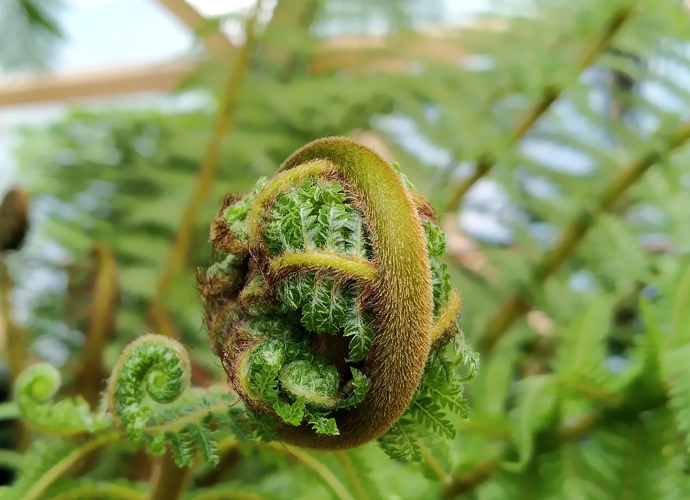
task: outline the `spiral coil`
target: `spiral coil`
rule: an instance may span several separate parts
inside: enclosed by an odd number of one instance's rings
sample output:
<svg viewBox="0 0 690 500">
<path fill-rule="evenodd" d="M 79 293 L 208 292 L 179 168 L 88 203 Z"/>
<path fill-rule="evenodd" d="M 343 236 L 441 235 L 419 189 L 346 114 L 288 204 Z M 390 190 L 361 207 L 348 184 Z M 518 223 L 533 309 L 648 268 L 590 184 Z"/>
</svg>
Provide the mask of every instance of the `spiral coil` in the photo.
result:
<svg viewBox="0 0 690 500">
<path fill-rule="evenodd" d="M 432 207 L 397 169 L 366 147 L 345 138 L 328 138 L 312 142 L 292 155 L 271 180 L 260 180 L 248 195 L 227 197 L 211 228 L 214 250 L 223 257 L 199 276 L 210 344 L 223 363 L 231 385 L 251 410 L 274 419 L 280 440 L 315 449 L 343 449 L 361 445 L 386 433 L 406 410 L 418 389 L 433 347 L 459 332 L 457 321 L 461 304 L 438 257 L 444 253 L 445 241 Z"/>
</svg>

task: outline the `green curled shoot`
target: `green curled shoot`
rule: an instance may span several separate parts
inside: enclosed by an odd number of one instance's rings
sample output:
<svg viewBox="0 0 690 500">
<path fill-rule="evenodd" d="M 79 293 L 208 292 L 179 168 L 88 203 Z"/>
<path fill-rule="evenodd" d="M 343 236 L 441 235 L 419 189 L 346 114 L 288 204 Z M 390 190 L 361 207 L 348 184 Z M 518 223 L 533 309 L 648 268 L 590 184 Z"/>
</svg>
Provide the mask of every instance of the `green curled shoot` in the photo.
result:
<svg viewBox="0 0 690 500">
<path fill-rule="evenodd" d="M 200 278 L 209 338 L 227 373 L 232 386 L 265 432 L 289 443 L 320 449 L 343 449 L 360 445 L 395 430 L 399 417 L 434 429 L 448 438 L 455 434 L 444 412 L 466 415 L 457 366 L 446 354 L 449 343 L 462 343 L 457 320 L 462 302 L 453 288 L 443 259 L 446 239 L 427 200 L 417 192 L 396 164 L 389 165 L 371 150 L 344 138 L 330 138 L 310 143 L 287 160 L 272 180 L 261 179 L 246 197 L 228 196 L 212 225 L 211 239 L 222 264 L 231 260 L 232 267 L 214 264 Z M 426 392 L 432 380 L 439 383 L 438 394 Z M 390 455 L 402 458 L 407 454 L 390 451 Z M 440 366 L 449 377 L 439 376 Z M 444 400 L 449 397 L 456 402 L 452 405 Z"/>
<path fill-rule="evenodd" d="M 61 384 L 61 376 L 56 367 L 46 363 L 39 363 L 26 368 L 15 381 L 14 392 L 14 398 L 23 419 L 32 427 L 42 432 L 58 435 L 69 436 L 86 433 L 94 433 L 107 428 L 111 425 L 110 419 L 104 414 L 92 412 L 87 402 L 80 396 L 53 401 L 52 399 L 57 393 Z"/>
<path fill-rule="evenodd" d="M 191 466 L 197 450 L 201 453 L 205 461 L 216 465 L 219 459 L 216 447 L 217 424 L 235 417 L 230 406 L 236 398 L 221 388 L 199 390 L 190 388 L 191 371 L 188 353 L 179 342 L 164 336 L 149 334 L 138 338 L 124 350 L 113 371 L 108 385 L 107 394 L 108 407 L 117 425 L 132 441 L 145 444 L 150 453 L 161 454 L 169 448 L 179 466 Z"/>
</svg>

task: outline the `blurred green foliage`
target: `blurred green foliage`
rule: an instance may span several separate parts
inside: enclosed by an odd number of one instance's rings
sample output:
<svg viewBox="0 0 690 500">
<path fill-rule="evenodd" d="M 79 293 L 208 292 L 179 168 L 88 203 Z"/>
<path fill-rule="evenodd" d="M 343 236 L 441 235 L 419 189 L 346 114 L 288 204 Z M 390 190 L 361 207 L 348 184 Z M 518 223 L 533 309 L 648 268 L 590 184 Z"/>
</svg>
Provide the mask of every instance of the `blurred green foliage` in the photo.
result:
<svg viewBox="0 0 690 500">
<path fill-rule="evenodd" d="M 440 4 L 423 0 L 382 0 L 369 2 L 281 0 L 254 49 L 248 77 L 240 92 L 233 131 L 222 142 L 219 174 L 193 228 L 194 241 L 184 269 L 164 293 L 166 311 L 197 366 L 195 380 L 207 384 L 224 378 L 201 330 L 201 305 L 195 286 L 195 269 L 209 263 L 208 227 L 225 193 L 246 191 L 260 175 L 271 175 L 289 154 L 312 139 L 329 135 L 348 135 L 374 141 L 441 213 L 450 254 L 445 261 L 464 302 L 462 325 L 469 342 L 480 349 L 483 367 L 466 392 L 471 408 L 470 420 L 452 417 L 455 439 L 420 439 L 416 452 L 421 462 L 390 461 L 374 444 L 336 455 L 245 443 L 221 448 L 220 468 L 196 467 L 189 482 L 189 498 L 394 499 L 444 498 L 493 499 L 677 499 L 690 497 L 687 438 L 690 431 L 690 258 L 690 157 L 682 139 L 690 105 L 690 14 L 677 2 L 521 0 L 468 26 L 443 26 Z M 104 353 L 108 369 L 124 346 L 150 328 L 149 306 L 212 131 L 214 104 L 229 64 L 209 59 L 184 85 L 204 104 L 196 111 L 123 110 L 75 111 L 56 123 L 24 132 L 17 154 L 23 184 L 34 194 L 36 220 L 29 248 L 6 259 L 21 289 L 42 278 L 36 269 L 65 278 L 77 273 L 96 241 L 111 247 L 117 262 L 121 296 L 112 337 Z M 39 498 L 147 498 L 144 472 L 151 464 L 122 442 L 101 450 L 97 464 L 58 481 Z M 34 295 L 25 328 L 28 341 L 49 338 L 70 350 L 63 372 L 69 388 L 80 359 L 79 343 L 86 331 L 64 323 L 68 286 Z M 18 481 L 31 485 L 81 443 L 40 438 L 34 442 Z M 598 209 L 601 194 L 628 168 L 647 161 L 651 166 L 602 211 Z M 540 271 L 568 224 L 584 233 L 548 275 Z M 35 264 L 36 255 L 56 244 L 67 254 L 69 265 Z M 457 207 L 457 186 L 483 164 L 489 176 L 476 182 Z M 495 335 L 495 319 L 510 321 L 506 330 Z M 532 117 L 536 124 L 521 130 L 519 124 Z M 359 43 L 333 35 L 357 34 Z"/>
</svg>

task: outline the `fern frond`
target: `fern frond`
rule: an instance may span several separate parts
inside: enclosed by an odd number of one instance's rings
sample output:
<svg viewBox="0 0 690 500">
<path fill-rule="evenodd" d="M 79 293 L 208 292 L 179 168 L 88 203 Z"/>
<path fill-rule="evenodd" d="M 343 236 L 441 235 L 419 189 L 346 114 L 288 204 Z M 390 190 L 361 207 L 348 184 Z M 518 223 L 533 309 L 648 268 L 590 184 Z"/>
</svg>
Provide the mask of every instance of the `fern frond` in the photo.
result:
<svg viewBox="0 0 690 500">
<path fill-rule="evenodd" d="M 162 454 L 169 444 L 178 466 L 192 466 L 195 451 L 199 450 L 204 460 L 212 464 L 218 464 L 217 444 L 215 423 L 238 419 L 240 415 L 240 409 L 229 407 L 237 399 L 223 389 L 213 388 L 205 391 L 189 389 L 190 371 L 188 353 L 179 343 L 166 337 L 148 334 L 138 339 L 125 349 L 114 369 L 109 382 L 107 394 L 109 409 L 115 418 L 116 423 L 133 442 L 146 444 L 150 453 Z M 237 422 L 231 422 L 231 428 L 244 438 L 249 431 Z"/>
<path fill-rule="evenodd" d="M 17 379 L 15 383 L 14 397 L 22 417 L 31 426 L 43 432 L 59 435 L 68 436 L 84 433 L 93 433 L 106 429 L 111 426 L 111 420 L 105 415 L 92 413 L 88 404 L 81 396 L 63 399 L 55 402 L 51 400 L 60 388 L 61 378 L 59 371 L 51 365 L 42 363 L 28 367 Z"/>
<path fill-rule="evenodd" d="M 534 449 L 535 434 L 544 429 L 554 422 L 557 416 L 559 397 L 557 380 L 552 375 L 531 376 L 521 381 L 518 391 L 519 395 L 514 417 L 515 425 L 514 437 L 518 453 L 518 462 L 503 463 L 503 467 L 514 472 L 522 470 L 531 460 Z"/>
<path fill-rule="evenodd" d="M 391 458 L 406 461 L 417 461 L 421 460 L 421 451 L 418 444 L 418 434 L 412 421 L 408 417 L 403 417 L 394 424 L 389 431 L 377 440 L 378 446 Z"/>
</svg>

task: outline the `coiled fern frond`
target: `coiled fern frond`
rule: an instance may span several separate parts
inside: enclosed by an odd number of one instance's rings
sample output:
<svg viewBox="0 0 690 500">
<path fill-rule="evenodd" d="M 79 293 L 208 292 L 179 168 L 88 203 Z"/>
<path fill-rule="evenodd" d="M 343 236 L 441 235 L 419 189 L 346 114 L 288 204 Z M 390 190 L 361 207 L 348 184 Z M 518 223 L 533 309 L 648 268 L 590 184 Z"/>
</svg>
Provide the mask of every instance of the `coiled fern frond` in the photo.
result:
<svg viewBox="0 0 690 500">
<path fill-rule="evenodd" d="M 122 429 L 130 440 L 146 444 L 149 453 L 162 454 L 169 447 L 178 465 L 189 466 L 193 463 L 195 451 L 199 450 L 207 463 L 218 464 L 217 441 L 215 437 L 217 426 L 232 427 L 240 409 L 229 407 L 236 397 L 222 388 L 212 388 L 204 390 L 190 388 L 191 371 L 188 353 L 180 343 L 172 339 L 159 335 L 148 334 L 137 339 L 124 350 L 112 373 L 107 390 L 107 405 L 115 420 L 116 425 Z"/>
<path fill-rule="evenodd" d="M 43 432 L 57 435 L 70 436 L 83 433 L 92 433 L 109 428 L 111 424 L 109 417 L 102 413 L 92 413 L 88 404 L 82 397 L 67 398 L 56 401 L 51 401 L 61 386 L 61 377 L 59 372 L 54 366 L 44 363 L 39 363 L 29 367 L 20 374 L 15 383 L 15 400 L 23 419 L 31 426 Z"/>
<path fill-rule="evenodd" d="M 461 333 L 457 323 L 461 302 L 440 259 L 445 251 L 445 240 L 432 207 L 397 169 L 365 146 L 343 138 L 329 138 L 313 142 L 291 156 L 272 180 L 261 179 L 249 195 L 227 197 L 213 224 L 210 238 L 221 259 L 200 275 L 210 345 L 222 361 L 233 388 L 263 422 L 272 422 L 280 441 L 317 449 L 347 449 L 372 441 L 387 433 L 407 410 L 411 418 L 452 437 L 454 430 L 443 414 L 445 410 L 466 414 L 456 363 L 446 358 L 444 347 Z M 476 365 L 476 358 L 463 345 L 460 361 Z M 392 451 L 394 457 L 409 454 Z"/>
</svg>

